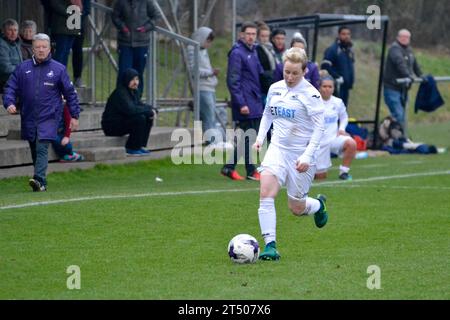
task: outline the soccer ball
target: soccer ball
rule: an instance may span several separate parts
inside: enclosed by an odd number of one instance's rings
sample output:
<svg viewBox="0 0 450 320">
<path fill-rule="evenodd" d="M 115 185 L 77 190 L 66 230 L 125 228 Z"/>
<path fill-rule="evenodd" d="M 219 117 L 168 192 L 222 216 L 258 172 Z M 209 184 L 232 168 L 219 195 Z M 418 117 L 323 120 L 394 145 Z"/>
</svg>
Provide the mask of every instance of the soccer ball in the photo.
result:
<svg viewBox="0 0 450 320">
<path fill-rule="evenodd" d="M 248 234 L 238 234 L 229 241 L 228 248 L 228 254 L 232 261 L 236 263 L 242 264 L 249 263 L 255 263 L 258 258 L 260 250 L 259 245 L 256 239 L 252 236 Z"/>
</svg>

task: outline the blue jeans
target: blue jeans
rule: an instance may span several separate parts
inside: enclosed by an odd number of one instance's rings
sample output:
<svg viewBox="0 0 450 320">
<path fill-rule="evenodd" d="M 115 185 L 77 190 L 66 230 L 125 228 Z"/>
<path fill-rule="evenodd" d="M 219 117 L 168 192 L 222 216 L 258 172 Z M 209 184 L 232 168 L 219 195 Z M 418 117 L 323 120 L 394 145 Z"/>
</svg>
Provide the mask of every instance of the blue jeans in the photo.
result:
<svg viewBox="0 0 450 320">
<path fill-rule="evenodd" d="M 55 140 L 52 141 L 52 145 L 55 152 L 61 160 L 65 155 L 72 155 L 73 151 L 73 148 L 71 143 L 70 142 L 64 146 L 61 143 L 61 142 L 64 137 L 63 133 L 62 135 L 58 135 Z"/>
<path fill-rule="evenodd" d="M 72 35 L 54 35 L 52 39 L 56 42 L 56 46 L 54 54 L 52 58 L 57 61 L 66 66 L 67 66 L 68 62 L 68 58 L 70 54 L 70 49 L 71 51 L 76 36 Z"/>
<path fill-rule="evenodd" d="M 148 51 L 148 46 L 142 47 L 132 47 L 119 45 L 118 51 L 119 55 L 119 69 L 118 73 L 117 84 L 118 84 L 125 70 L 132 68 L 138 72 L 139 76 L 139 85 L 138 90 L 141 97 L 144 86 L 143 75 L 146 64 Z"/>
<path fill-rule="evenodd" d="M 202 122 L 202 128 L 203 134 L 207 133 L 207 137 L 212 137 L 210 136 L 217 134 L 214 132 L 207 132 L 208 130 L 215 129 L 215 107 L 216 99 L 215 92 L 207 91 L 200 91 L 200 119 Z M 208 142 L 212 142 L 211 139 L 206 138 Z"/>
<path fill-rule="evenodd" d="M 389 109 L 392 117 L 395 118 L 404 128 L 405 114 L 405 110 L 407 99 L 407 97 L 403 97 L 402 92 L 385 87 L 384 88 L 384 98 L 385 102 Z"/>
<path fill-rule="evenodd" d="M 38 141 L 37 137 L 35 141 L 29 141 L 29 145 L 31 150 L 32 157 L 34 168 L 34 173 L 33 178 L 41 183 L 41 185 L 46 186 L 47 184 L 46 177 L 46 173 L 48 165 L 48 151 L 49 141 L 39 140 Z"/>
</svg>

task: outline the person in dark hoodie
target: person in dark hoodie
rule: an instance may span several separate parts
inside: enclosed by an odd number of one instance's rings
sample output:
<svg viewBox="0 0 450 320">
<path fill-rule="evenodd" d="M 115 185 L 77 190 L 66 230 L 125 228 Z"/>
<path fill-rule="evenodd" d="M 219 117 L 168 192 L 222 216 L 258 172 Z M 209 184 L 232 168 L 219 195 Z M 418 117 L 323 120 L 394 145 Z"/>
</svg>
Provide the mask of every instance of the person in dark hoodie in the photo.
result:
<svg viewBox="0 0 450 320">
<path fill-rule="evenodd" d="M 104 111 L 102 115 L 101 126 L 106 136 L 123 136 L 129 133 L 129 136 L 125 146 L 127 155 L 132 156 L 142 156 L 151 153 L 146 148 L 150 133 L 157 110 L 151 106 L 140 101 L 140 96 L 138 92 L 139 80 L 139 75 L 136 70 L 129 68 L 123 72 L 121 80 L 115 89 L 109 97 Z"/>
</svg>

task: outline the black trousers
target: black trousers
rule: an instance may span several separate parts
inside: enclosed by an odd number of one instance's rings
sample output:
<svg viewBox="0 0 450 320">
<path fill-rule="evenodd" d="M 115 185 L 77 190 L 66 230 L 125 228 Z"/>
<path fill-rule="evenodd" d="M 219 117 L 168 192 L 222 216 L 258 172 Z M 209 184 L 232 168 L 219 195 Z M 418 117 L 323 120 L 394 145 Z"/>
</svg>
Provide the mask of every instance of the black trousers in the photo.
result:
<svg viewBox="0 0 450 320">
<path fill-rule="evenodd" d="M 240 158 L 244 155 L 245 166 L 246 170 L 248 176 L 250 176 L 255 172 L 256 168 L 255 164 L 253 162 L 251 152 L 252 154 L 252 146 L 256 139 L 259 129 L 261 118 L 252 119 L 236 122 L 236 129 L 241 129 L 245 133 L 241 136 L 235 133 L 234 140 L 234 146 L 233 157 L 232 159 L 228 159 L 227 163 L 224 167 L 229 169 L 234 170 Z"/>
<path fill-rule="evenodd" d="M 121 119 L 120 121 L 102 122 L 102 128 L 106 136 L 121 136 L 129 134 L 129 136 L 125 146 L 127 149 L 138 150 L 142 148 L 147 146 L 148 141 L 151 129 L 153 125 L 153 119 L 151 119 L 145 115 L 141 114 Z"/>
</svg>

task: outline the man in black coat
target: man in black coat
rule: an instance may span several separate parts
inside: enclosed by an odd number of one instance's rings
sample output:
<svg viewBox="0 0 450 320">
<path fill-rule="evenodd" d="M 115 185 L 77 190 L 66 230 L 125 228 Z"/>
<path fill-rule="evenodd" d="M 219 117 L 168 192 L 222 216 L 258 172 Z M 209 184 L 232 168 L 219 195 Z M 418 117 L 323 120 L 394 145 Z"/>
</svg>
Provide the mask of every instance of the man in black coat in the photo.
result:
<svg viewBox="0 0 450 320">
<path fill-rule="evenodd" d="M 138 72 L 131 68 L 124 71 L 117 87 L 112 93 L 108 99 L 105 109 L 102 115 L 101 125 L 106 136 L 121 136 L 129 134 L 129 136 L 125 146 L 127 155 L 134 156 L 142 156 L 150 153 L 146 148 L 155 115 L 157 110 L 151 106 L 140 101 L 140 96 L 138 92 L 139 81 Z"/>
<path fill-rule="evenodd" d="M 160 14 L 152 0 L 117 0 L 113 8 L 112 20 L 118 31 L 119 72 L 117 82 L 119 82 L 122 74 L 127 68 L 132 68 L 138 71 L 140 83 L 139 86 L 139 95 L 143 93 L 143 74 L 146 63 L 151 31 L 154 30 L 156 20 L 160 18 Z"/>
</svg>

